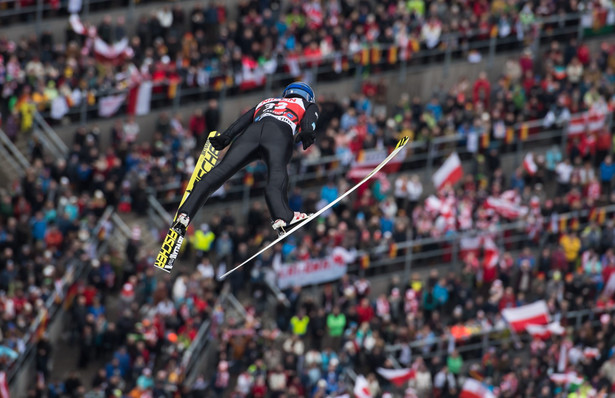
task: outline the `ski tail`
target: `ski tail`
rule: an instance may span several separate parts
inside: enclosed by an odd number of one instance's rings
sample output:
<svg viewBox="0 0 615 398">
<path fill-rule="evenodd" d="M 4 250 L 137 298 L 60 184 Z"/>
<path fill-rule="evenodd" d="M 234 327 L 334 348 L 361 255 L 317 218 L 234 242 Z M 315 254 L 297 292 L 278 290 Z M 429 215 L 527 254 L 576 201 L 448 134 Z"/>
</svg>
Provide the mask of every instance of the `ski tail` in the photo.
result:
<svg viewBox="0 0 615 398">
<path fill-rule="evenodd" d="M 222 280 L 235 271 L 251 261 L 286 238 L 296 231 L 304 226 L 311 221 L 319 216 L 330 208 L 334 206 L 365 183 L 386 165 L 390 161 L 400 153 L 409 140 L 407 136 L 401 138 L 392 152 L 362 180 L 336 199 L 306 219 L 299 223 L 294 227 L 267 245 L 259 251 L 243 262 L 219 277 L 219 280 Z"/>
<path fill-rule="evenodd" d="M 164 271 L 170 273 L 179 254 L 185 237 L 185 229 L 171 226 L 163 242 L 162 246 L 154 263 L 155 267 Z M 190 179 L 180 202 L 179 209 L 192 191 L 194 187 L 203 177 L 207 173 L 215 166 L 218 160 L 219 151 L 215 150 L 208 139 L 220 134 L 216 131 L 210 132 L 196 164 Z M 175 222 L 178 214 L 176 213 L 172 221 Z"/>
<path fill-rule="evenodd" d="M 154 266 L 168 273 L 170 273 L 179 254 L 185 235 L 185 230 L 171 227 L 168 232 L 164 240 L 161 248 L 154 263 Z"/>
</svg>

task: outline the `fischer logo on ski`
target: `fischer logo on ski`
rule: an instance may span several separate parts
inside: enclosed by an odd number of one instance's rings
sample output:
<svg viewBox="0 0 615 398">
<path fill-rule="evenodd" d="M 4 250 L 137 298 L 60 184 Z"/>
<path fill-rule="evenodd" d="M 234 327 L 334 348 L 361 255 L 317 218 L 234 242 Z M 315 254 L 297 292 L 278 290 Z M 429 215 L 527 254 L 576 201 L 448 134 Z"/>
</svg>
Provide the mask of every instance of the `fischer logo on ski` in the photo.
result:
<svg viewBox="0 0 615 398">
<path fill-rule="evenodd" d="M 171 228 L 166 236 L 159 253 L 154 264 L 158 268 L 170 273 L 170 272 L 177 257 L 184 239 L 180 231 L 174 228 Z"/>
</svg>

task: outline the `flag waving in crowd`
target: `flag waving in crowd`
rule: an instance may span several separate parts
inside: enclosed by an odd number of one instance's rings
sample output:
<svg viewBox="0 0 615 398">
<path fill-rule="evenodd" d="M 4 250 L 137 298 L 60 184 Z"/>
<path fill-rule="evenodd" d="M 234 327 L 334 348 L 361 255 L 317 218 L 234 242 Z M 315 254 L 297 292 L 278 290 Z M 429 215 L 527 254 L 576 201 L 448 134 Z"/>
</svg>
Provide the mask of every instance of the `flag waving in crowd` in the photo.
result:
<svg viewBox="0 0 615 398">
<path fill-rule="evenodd" d="M 463 170 L 460 158 L 456 152 L 451 154 L 433 176 L 433 182 L 434 186 L 438 191 L 449 185 L 452 186 L 460 180 L 463 176 Z"/>
</svg>

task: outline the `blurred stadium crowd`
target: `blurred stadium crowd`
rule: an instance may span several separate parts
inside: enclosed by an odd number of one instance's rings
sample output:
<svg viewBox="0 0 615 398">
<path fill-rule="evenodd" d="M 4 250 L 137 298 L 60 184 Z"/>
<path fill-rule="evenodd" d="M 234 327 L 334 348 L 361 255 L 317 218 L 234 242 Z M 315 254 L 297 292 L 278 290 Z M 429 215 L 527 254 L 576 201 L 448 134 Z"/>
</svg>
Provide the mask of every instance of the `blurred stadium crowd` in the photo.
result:
<svg viewBox="0 0 615 398">
<path fill-rule="evenodd" d="M 51 32 L 24 38 L 16 42 L 0 37 L 0 90 L 4 99 L 1 111 L 5 118 L 22 116 L 22 128 L 28 128 L 27 115 L 34 107 L 42 111 L 50 111 L 51 117 L 59 119 L 73 108 L 72 116 L 79 116 L 79 106 L 82 102 L 108 117 L 125 99 L 126 105 L 121 111 L 138 112 L 134 106 L 139 85 L 146 80 L 154 86 L 144 96 L 154 105 L 168 102 L 178 94 L 178 88 L 196 93 L 197 99 L 228 86 L 230 94 L 263 85 L 265 75 L 272 73 L 292 79 L 312 73 L 314 67 L 323 66 L 324 78 L 344 76 L 351 66 L 361 65 L 385 68 L 404 62 L 411 62 L 416 55 L 447 49 L 468 55 L 473 44 L 487 41 L 491 36 L 498 37 L 510 49 L 532 41 L 538 29 L 547 33 L 561 27 L 587 25 L 587 21 L 580 21 L 580 11 L 593 13 L 589 26 L 597 29 L 610 28 L 613 10 L 608 2 L 592 2 L 587 5 L 574 1 L 537 3 L 514 1 L 474 2 L 468 8 L 463 1 L 445 2 L 404 2 L 390 1 L 382 2 L 345 0 L 328 2 L 239 1 L 236 12 L 231 13 L 221 1 L 187 10 L 180 4 L 166 5 L 148 15 L 139 18 L 135 32 L 122 15 L 114 21 L 109 15 L 96 27 L 73 14 L 63 42 Z M 569 63 L 570 59 L 554 60 L 553 66 L 559 68 Z M 543 17 L 558 17 L 541 25 L 534 24 Z M 134 88 L 126 98 L 114 95 Z M 118 101 L 101 101 L 115 97 Z"/>
<path fill-rule="evenodd" d="M 73 285 L 63 303 L 70 313 L 66 339 L 78 347 L 77 369 L 108 361 L 93 380 L 84 380 L 76 370 L 62 380 L 50 379 L 51 345 L 41 327 L 35 334 L 38 378 L 32 397 L 174 397 L 179 396 L 322 397 L 354 394 L 353 374 L 366 374 L 372 396 L 458 397 L 467 377 L 482 381 L 499 397 L 600 397 L 615 390 L 613 287 L 608 284 L 615 269 L 615 218 L 603 207 L 615 203 L 612 130 L 584 131 L 575 139 L 535 156 L 536 171 L 504 168 L 499 157 L 527 135 L 562 127 L 578 112 L 607 113 L 615 101 L 615 46 L 607 40 L 596 53 L 574 38 L 552 42 L 547 51 L 535 56 L 528 50 L 508 61 L 498 80 L 491 81 L 482 73 L 476 81 L 462 79 L 452 87 L 437 88 L 429 101 L 404 94 L 397 104 L 387 104 L 385 82 L 366 79 L 360 92 L 341 98 L 327 94 L 319 99 L 322 124 L 317 146 L 295 154 L 293 169 L 305 172 L 312 160 L 333 155 L 349 160 L 337 165 L 346 171 L 361 151 L 390 147 L 400 135 L 427 142 L 441 136 L 453 139 L 438 149 L 473 156 L 461 182 L 428 199 L 429 185 L 403 168 L 394 181 L 377 180 L 308 228 L 302 238 L 293 239 L 231 278 L 230 289 L 240 297 L 250 285 L 246 320 L 228 320 L 215 300 L 220 290 L 213 277 L 257 248 L 271 233 L 265 208 L 255 203 L 246 219 L 226 211 L 190 233 L 196 268 L 171 279 L 157 278 L 136 229 L 124 253 L 113 251 L 98 259 L 87 245 L 106 206 L 144 215 L 146 186 L 161 190 L 160 199 L 176 196 L 181 190 L 162 190 L 164 186 L 185 184 L 206 131 L 222 128 L 216 99 L 195 114 L 160 115 L 152 142 L 139 143 L 139 126 L 131 115 L 118 120 L 111 133 L 83 127 L 76 132 L 68 159 L 49 160 L 39 142 L 31 145 L 32 168 L 22 180 L 0 194 L 1 359 L 8 368 L 25 347 L 28 329 L 64 276 L 71 259 L 89 263 L 87 277 Z M 531 36 L 534 18 L 580 11 L 578 2 L 470 2 L 416 1 L 401 2 L 240 2 L 238 19 L 230 21 L 222 3 L 186 10 L 179 3 L 142 18 L 134 38 L 121 21 L 101 23 L 95 36 L 111 45 L 127 38 L 134 54 L 130 62 L 122 58 L 101 64 L 96 58 L 91 36 L 78 34 L 72 25 L 65 44 L 57 44 L 50 34 L 13 43 L 0 38 L 0 78 L 2 129 L 14 140 L 31 130 L 33 109 L 48 110 L 57 97 L 75 106 L 148 78 L 161 83 L 153 86 L 168 99 L 174 83 L 214 88 L 229 77 L 246 90 L 244 69 L 260 67 L 296 76 L 290 60 L 302 57 L 301 69 L 328 56 L 343 70 L 346 54 L 359 54 L 364 42 L 395 46 L 409 55 L 447 43 L 461 47 L 495 35 Z M 402 257 L 407 250 L 395 248 L 407 240 L 409 228 L 414 238 L 454 237 L 463 231 L 480 230 L 497 244 L 497 255 L 470 244 L 460 251 L 461 270 L 412 275 L 409 281 L 393 278 L 382 294 L 372 293 L 369 278 L 346 276 L 315 294 L 295 286 L 276 298 L 275 314 L 263 304 L 269 291 L 263 282 L 280 264 L 325 256 L 338 246 L 372 255 L 355 260 L 364 267 L 382 257 Z M 566 329 L 548 336 L 510 336 L 500 310 L 521 306 L 544 298 L 552 318 Z M 181 357 L 206 319 L 216 325 L 210 335 L 218 341 L 215 375 L 184 384 Z M 317 193 L 291 192 L 293 208 L 312 213 L 351 185 L 341 172 Z M 451 250 L 444 241 L 418 248 L 422 251 L 442 251 L 430 265 L 450 262 Z M 401 387 L 384 378 L 377 368 L 413 370 Z M 609 2 L 582 3 L 607 22 L 613 6 Z M 513 205 L 513 213 L 483 206 L 488 197 L 504 198 Z M 520 221 L 524 228 L 513 230 L 517 240 L 497 231 L 509 221 Z M 256 165 L 238 180 L 265 178 Z M 121 309 L 106 307 L 109 295 L 120 295 Z M 530 349 L 530 357 L 512 355 L 516 343 Z M 493 344 L 486 350 L 471 347 L 486 335 Z M 112 134 L 112 147 L 100 148 L 100 134 Z M 459 32 L 458 42 L 443 41 L 449 32 Z M 572 313 L 590 309 L 594 315 L 574 318 Z M 524 132 L 520 124 L 543 119 Z M 208 237 L 198 242 L 199 230 Z"/>
</svg>

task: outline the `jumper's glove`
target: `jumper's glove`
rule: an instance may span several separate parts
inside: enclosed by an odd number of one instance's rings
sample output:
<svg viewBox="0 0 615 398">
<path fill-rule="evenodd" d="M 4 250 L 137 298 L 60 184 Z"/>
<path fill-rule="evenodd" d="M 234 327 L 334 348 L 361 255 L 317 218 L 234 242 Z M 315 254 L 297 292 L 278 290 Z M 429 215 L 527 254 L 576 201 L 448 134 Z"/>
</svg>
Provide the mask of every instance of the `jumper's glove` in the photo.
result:
<svg viewBox="0 0 615 398">
<path fill-rule="evenodd" d="M 224 135 L 220 135 L 218 136 L 209 138 L 209 140 L 212 146 L 217 150 L 221 150 L 228 146 L 232 140 L 230 137 Z"/>
<path fill-rule="evenodd" d="M 303 145 L 303 150 L 305 150 L 314 143 L 315 139 L 315 132 L 306 132 L 302 131 L 295 136 L 295 143 L 297 143 L 301 141 Z"/>
</svg>

